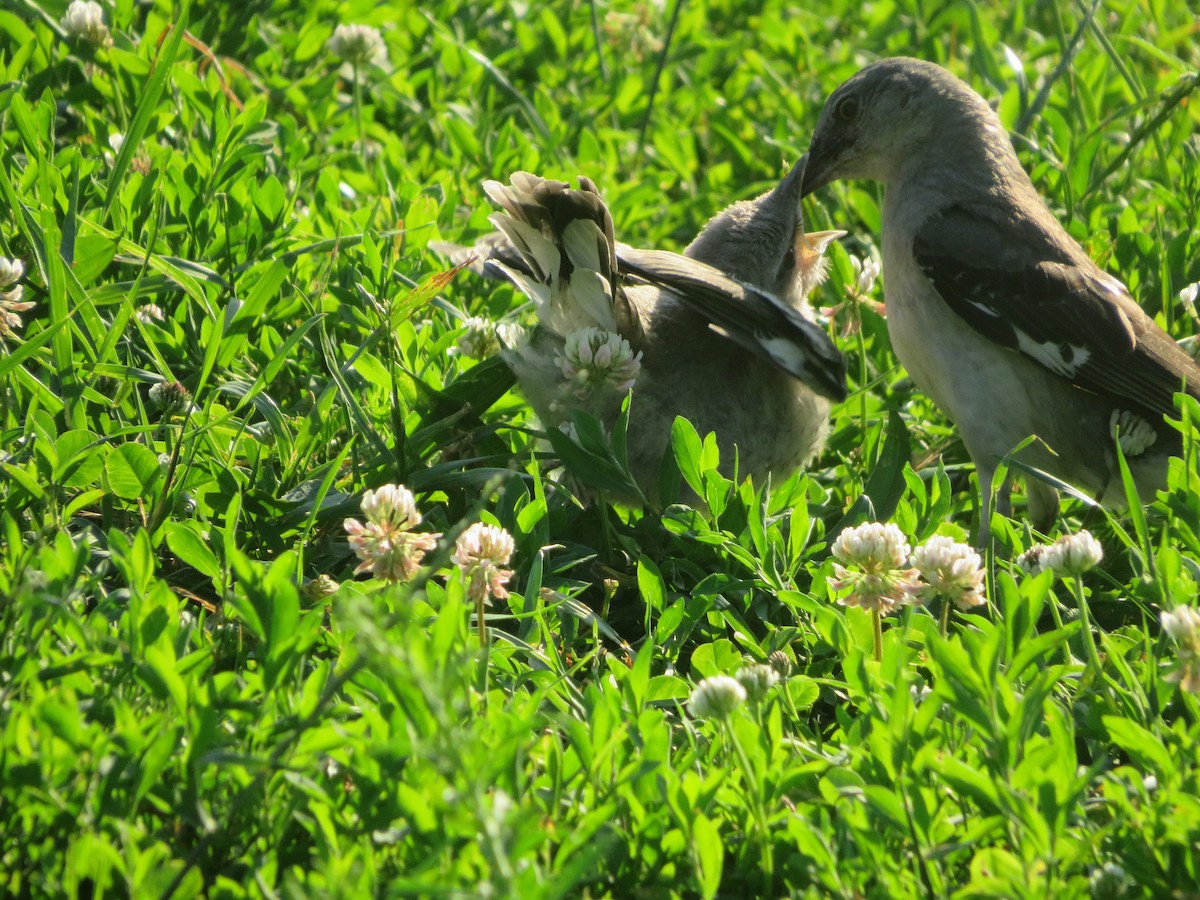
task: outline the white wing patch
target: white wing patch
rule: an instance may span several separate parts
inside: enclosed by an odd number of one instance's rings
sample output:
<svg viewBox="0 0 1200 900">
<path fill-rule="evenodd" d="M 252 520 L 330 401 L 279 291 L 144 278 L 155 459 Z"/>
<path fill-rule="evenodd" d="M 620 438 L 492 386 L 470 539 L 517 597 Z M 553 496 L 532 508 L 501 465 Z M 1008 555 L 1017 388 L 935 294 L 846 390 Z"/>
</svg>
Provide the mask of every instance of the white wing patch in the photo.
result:
<svg viewBox="0 0 1200 900">
<path fill-rule="evenodd" d="M 1092 354 L 1086 348 L 1067 343 L 1038 342 L 1020 329 L 1014 328 L 1013 331 L 1017 339 L 1019 350 L 1061 376 L 1072 378 L 1089 359 Z"/>
<path fill-rule="evenodd" d="M 995 319 L 1000 319 L 1000 313 L 994 308 L 986 304 L 968 299 L 967 303 L 984 314 Z"/>
<path fill-rule="evenodd" d="M 805 373 L 807 366 L 807 356 L 795 342 L 782 337 L 767 337 L 758 335 L 758 343 L 776 364 L 793 375 L 800 377 Z"/>
</svg>

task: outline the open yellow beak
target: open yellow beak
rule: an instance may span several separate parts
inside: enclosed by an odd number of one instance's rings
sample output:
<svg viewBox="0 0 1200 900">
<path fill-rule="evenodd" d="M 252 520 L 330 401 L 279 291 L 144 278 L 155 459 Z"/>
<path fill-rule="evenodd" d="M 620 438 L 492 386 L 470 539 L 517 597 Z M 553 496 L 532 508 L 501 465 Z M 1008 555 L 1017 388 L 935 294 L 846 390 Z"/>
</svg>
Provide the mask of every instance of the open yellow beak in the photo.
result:
<svg viewBox="0 0 1200 900">
<path fill-rule="evenodd" d="M 833 241 L 845 236 L 849 233 L 840 229 L 798 234 L 794 246 L 795 256 L 803 270 L 807 271 L 813 268 L 821 259 L 826 249 Z"/>
</svg>

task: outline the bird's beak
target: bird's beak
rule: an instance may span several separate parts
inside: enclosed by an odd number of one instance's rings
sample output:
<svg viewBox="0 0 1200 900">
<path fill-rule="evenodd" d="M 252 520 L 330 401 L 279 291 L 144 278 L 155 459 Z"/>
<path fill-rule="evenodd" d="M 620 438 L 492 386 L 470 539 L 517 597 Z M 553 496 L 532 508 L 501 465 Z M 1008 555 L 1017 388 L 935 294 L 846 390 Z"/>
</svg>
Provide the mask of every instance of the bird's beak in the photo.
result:
<svg viewBox="0 0 1200 900">
<path fill-rule="evenodd" d="M 833 168 L 836 161 L 836 148 L 828 146 L 828 141 L 823 140 L 819 130 L 813 137 L 807 157 L 807 165 L 804 173 L 801 194 L 801 199 L 833 180 Z"/>
<path fill-rule="evenodd" d="M 848 232 L 841 230 L 828 230 L 797 235 L 795 245 L 795 255 L 806 272 L 821 259 L 830 243 L 845 236 Z"/>
<path fill-rule="evenodd" d="M 774 198 L 778 198 L 781 208 L 791 207 L 799 213 L 802 187 L 808 158 L 807 153 L 797 161 L 788 173 L 771 192 Z"/>
</svg>

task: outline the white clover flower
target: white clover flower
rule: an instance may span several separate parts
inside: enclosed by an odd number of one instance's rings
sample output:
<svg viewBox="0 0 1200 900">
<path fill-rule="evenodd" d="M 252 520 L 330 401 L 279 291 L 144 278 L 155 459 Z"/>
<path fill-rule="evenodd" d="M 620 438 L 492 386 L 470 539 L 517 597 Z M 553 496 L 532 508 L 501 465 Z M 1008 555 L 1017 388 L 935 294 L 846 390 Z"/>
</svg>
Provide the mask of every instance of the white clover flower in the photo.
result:
<svg viewBox="0 0 1200 900">
<path fill-rule="evenodd" d="M 139 145 L 130 158 L 130 168 L 141 175 L 149 175 L 154 163 L 150 159 L 150 155 Z M 113 152 L 104 151 L 104 160 L 110 168 L 116 165 L 116 156 L 125 144 L 125 136 L 118 131 L 108 135 L 108 144 Z"/>
<path fill-rule="evenodd" d="M 855 276 L 855 293 L 860 297 L 864 297 L 872 293 L 877 279 L 880 273 L 880 266 L 871 256 L 862 260 L 851 255 L 850 260 Z"/>
<path fill-rule="evenodd" d="M 1044 561 L 1045 555 L 1048 545 L 1040 544 L 1034 544 L 1018 556 L 1016 562 L 1022 570 L 1030 574 L 1035 575 L 1047 568 Z"/>
<path fill-rule="evenodd" d="M 1196 304 L 1198 294 L 1200 294 L 1200 282 L 1189 284 L 1179 291 L 1178 297 L 1191 315 L 1195 318 L 1197 317 Z"/>
<path fill-rule="evenodd" d="M 779 674 L 772 666 L 765 664 L 752 664 L 743 667 L 736 672 L 735 679 L 744 689 L 747 698 L 753 705 L 761 702 L 767 695 L 770 690 L 779 680 Z"/>
<path fill-rule="evenodd" d="M 354 574 L 369 571 L 377 577 L 394 582 L 409 580 L 417 571 L 426 553 L 433 550 L 440 535 L 436 533 L 418 533 L 413 530 L 422 523 L 422 516 L 417 510 L 413 494 L 404 485 L 386 484 L 373 491 L 367 490 L 361 502 L 361 508 L 368 521 L 364 523 L 352 518 L 345 520 L 343 527 L 349 535 L 349 543 L 360 562 Z"/>
<path fill-rule="evenodd" d="M 953 602 L 962 610 L 985 603 L 983 592 L 985 574 L 980 555 L 970 547 L 945 536 L 936 535 L 914 551 L 912 562 L 923 580 L 910 591 L 916 600 L 927 604 L 934 600 Z"/>
<path fill-rule="evenodd" d="M 919 706 L 933 693 L 933 689 L 928 684 L 924 683 L 918 685 L 914 683 L 909 686 L 910 695 L 915 706 Z"/>
<path fill-rule="evenodd" d="M 1045 548 L 1041 560 L 1041 569 L 1050 568 L 1058 577 L 1079 576 L 1098 565 L 1103 558 L 1103 550 L 1099 542 L 1086 530 L 1082 530 L 1075 534 L 1062 536 L 1051 545 Z"/>
<path fill-rule="evenodd" d="M 135 315 L 138 320 L 144 324 L 148 324 L 152 322 L 161 322 L 165 320 L 165 316 L 163 311 L 157 304 L 149 303 L 141 306 L 135 311 Z"/>
<path fill-rule="evenodd" d="M 506 585 L 514 572 L 502 567 L 508 564 L 515 549 L 514 539 L 504 528 L 478 522 L 473 524 L 459 536 L 451 561 L 459 567 L 467 582 L 468 597 L 477 602 L 491 598 L 504 599 L 508 596 Z"/>
<path fill-rule="evenodd" d="M 392 527 L 409 529 L 421 523 L 422 517 L 416 507 L 414 495 L 404 485 L 386 484 L 377 489 L 366 491 L 359 506 L 370 521 L 381 524 L 386 524 Z"/>
<path fill-rule="evenodd" d="M 747 700 L 747 692 L 741 683 L 735 678 L 723 674 L 704 679 L 694 688 L 688 703 L 691 714 L 697 718 L 708 718 L 725 719 Z"/>
<path fill-rule="evenodd" d="M 35 306 L 34 301 L 22 301 L 24 286 L 15 283 L 24 276 L 24 267 L 21 261 L 0 257 L 0 288 L 11 288 L 6 291 L 0 290 L 0 341 L 16 334 L 14 330 L 22 326 L 21 313 Z"/>
<path fill-rule="evenodd" d="M 1144 418 L 1130 411 L 1114 409 L 1110 417 L 1110 435 L 1117 438 L 1123 454 L 1127 457 L 1135 457 L 1146 451 L 1156 442 L 1158 435 L 1154 429 Z"/>
<path fill-rule="evenodd" d="M 845 563 L 864 567 L 897 568 L 904 565 L 912 550 L 902 531 L 893 523 L 867 523 L 843 530 L 836 540 L 831 551 L 834 557 Z"/>
<path fill-rule="evenodd" d="M 843 338 L 859 332 L 862 326 L 864 308 L 882 316 L 885 310 L 884 304 L 870 299 L 880 272 L 879 263 L 869 256 L 862 259 L 852 256 L 850 260 L 854 275 L 854 284 L 845 288 L 846 299 L 832 306 L 820 308 L 820 313 L 832 322 L 840 317 L 842 322 L 839 332 Z"/>
<path fill-rule="evenodd" d="M 139 146 L 129 161 L 130 168 L 139 173 L 145 175 L 149 173 L 152 167 L 152 162 L 148 153 Z M 125 142 L 125 135 L 119 132 L 113 132 L 107 140 L 112 152 L 105 151 L 103 155 L 106 162 L 110 167 L 115 165 L 116 159 L 116 154 L 119 154 Z"/>
<path fill-rule="evenodd" d="M 839 563 L 834 564 L 834 578 L 829 579 L 830 587 L 838 591 L 849 588 L 851 593 L 837 602 L 849 606 L 859 606 L 870 611 L 886 614 L 902 603 L 908 602 L 916 581 L 916 570 L 905 566 L 912 549 L 902 532 L 895 524 L 868 523 L 843 530 L 830 550 Z"/>
<path fill-rule="evenodd" d="M 329 51 L 356 66 L 377 63 L 387 63 L 387 51 L 382 35 L 378 29 L 365 25 L 338 25 L 327 44 Z"/>
<path fill-rule="evenodd" d="M 1160 622 L 1165 632 L 1178 644 L 1182 646 L 1195 646 L 1200 650 L 1200 612 L 1188 606 L 1180 605 L 1169 611 L 1160 612 Z"/>
<path fill-rule="evenodd" d="M 11 259 L 0 257 L 0 288 L 5 288 L 19 281 L 24 275 L 24 264 L 19 260 Z"/>
<path fill-rule="evenodd" d="M 92 0 L 73 0 L 68 7 L 61 21 L 61 26 L 68 36 L 84 40 L 93 44 L 106 45 L 111 43 L 111 35 L 105 22 L 103 8 Z"/>
<path fill-rule="evenodd" d="M 483 360 L 499 353 L 500 347 L 496 324 L 484 317 L 469 317 L 461 323 L 464 330 L 457 340 L 455 352 L 472 359 Z"/>
<path fill-rule="evenodd" d="M 172 382 L 160 381 L 150 387 L 148 395 L 151 403 L 157 407 L 166 415 L 185 412 L 191 409 L 191 395 L 187 388 L 178 381 Z"/>
<path fill-rule="evenodd" d="M 564 348 L 557 360 L 574 393 L 582 399 L 607 391 L 623 393 L 634 385 L 641 366 L 641 353 L 634 354 L 628 342 L 620 335 L 595 327 L 589 326 L 573 330 L 566 336 Z"/>
<path fill-rule="evenodd" d="M 1160 612 L 1160 621 L 1164 631 L 1168 634 L 1176 645 L 1177 661 L 1173 670 L 1164 677 L 1169 682 L 1179 684 L 1181 689 L 1195 693 L 1200 693 L 1200 612 L 1189 606 L 1180 605 L 1169 611 Z"/>
</svg>

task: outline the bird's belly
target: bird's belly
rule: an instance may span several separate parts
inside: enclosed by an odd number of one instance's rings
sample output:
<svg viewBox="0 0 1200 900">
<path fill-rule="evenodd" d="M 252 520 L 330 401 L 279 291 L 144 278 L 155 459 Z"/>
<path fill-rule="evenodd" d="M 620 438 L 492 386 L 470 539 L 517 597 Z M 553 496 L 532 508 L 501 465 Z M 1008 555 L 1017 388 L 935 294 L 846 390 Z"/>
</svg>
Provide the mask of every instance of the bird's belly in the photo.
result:
<svg viewBox="0 0 1200 900">
<path fill-rule="evenodd" d="M 918 272 L 907 286 L 903 276 L 890 282 L 887 306 L 889 332 L 895 352 L 914 381 L 956 425 L 976 466 L 993 467 L 1024 439 L 1034 434 L 1040 441 L 1023 451 L 1020 458 L 1086 490 L 1103 491 L 1109 481 L 1113 456 L 1108 428 L 1109 407 L 1097 396 L 1081 390 L 1013 350 L 996 345 L 974 330 L 948 308 Z M 916 303 L 891 299 L 919 297 Z"/>
<path fill-rule="evenodd" d="M 715 433 L 720 451 L 722 472 L 731 476 L 736 457 L 739 477 L 751 475 L 758 481 L 769 472 L 781 477 L 806 464 L 822 446 L 828 426 L 829 402 L 771 364 L 744 355 L 726 352 L 668 367 L 646 367 L 634 389 L 628 441 L 631 466 L 638 481 L 643 485 L 656 482 L 661 456 L 669 451 L 671 426 L 677 414 L 690 420 L 702 437 L 709 432 Z"/>
</svg>

